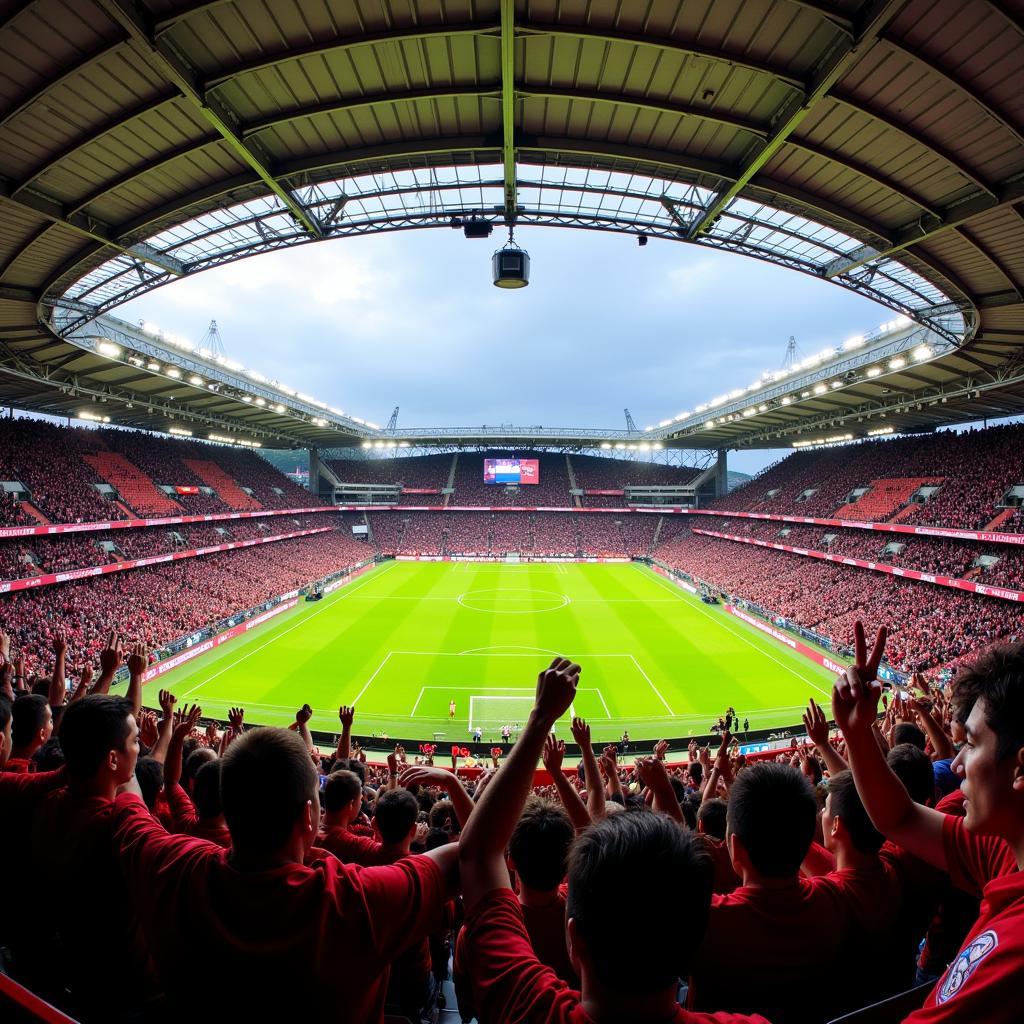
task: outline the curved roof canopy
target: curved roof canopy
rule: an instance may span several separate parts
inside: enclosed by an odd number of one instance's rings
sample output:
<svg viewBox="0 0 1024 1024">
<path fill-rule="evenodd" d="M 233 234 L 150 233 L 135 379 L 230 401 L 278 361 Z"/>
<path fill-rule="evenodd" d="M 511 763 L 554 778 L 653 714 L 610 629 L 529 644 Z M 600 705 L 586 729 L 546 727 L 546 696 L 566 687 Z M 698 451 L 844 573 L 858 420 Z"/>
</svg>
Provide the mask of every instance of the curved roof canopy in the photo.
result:
<svg viewBox="0 0 1024 1024">
<path fill-rule="evenodd" d="M 945 345 L 912 375 L 859 382 L 858 401 L 881 403 L 884 391 L 908 396 L 899 425 L 911 427 L 984 416 L 983 390 L 999 392 L 990 414 L 1024 410 L 1018 358 L 1024 335 L 1024 8 L 1019 0 L 646 0 L 642 3 L 474 0 L 332 2 L 295 0 L 0 0 L 0 393 L 0 401 L 70 413 L 73 385 L 120 402 L 148 383 L 145 365 L 103 381 L 103 361 L 55 335 L 78 339 L 96 315 L 161 284 L 246 255 L 326 238 L 405 228 L 545 224 L 622 231 L 722 248 L 790 267 L 856 290 L 917 321 Z M 708 444 L 774 443 L 804 417 L 820 423 L 833 410 L 831 396 L 781 411 L 773 433 L 743 419 Z M 265 424 L 279 441 L 361 440 L 366 434 L 340 423 L 310 431 L 285 418 Z M 216 426 L 254 426 L 255 411 L 224 400 Z M 694 444 L 687 434 L 666 431 L 665 443 Z M 163 428 L 141 412 L 124 422 Z"/>
</svg>

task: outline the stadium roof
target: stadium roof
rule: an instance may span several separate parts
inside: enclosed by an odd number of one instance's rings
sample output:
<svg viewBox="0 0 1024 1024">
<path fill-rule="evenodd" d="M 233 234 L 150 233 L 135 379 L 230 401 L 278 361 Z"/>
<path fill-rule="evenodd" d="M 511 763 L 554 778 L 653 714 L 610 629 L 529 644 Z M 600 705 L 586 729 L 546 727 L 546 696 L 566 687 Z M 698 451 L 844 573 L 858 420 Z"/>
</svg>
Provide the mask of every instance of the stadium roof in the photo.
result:
<svg viewBox="0 0 1024 1024">
<path fill-rule="evenodd" d="M 261 431 L 279 444 L 358 444 L 376 432 L 349 417 L 245 405 L 229 390 L 200 392 L 136 364 L 109 360 L 96 352 L 96 315 L 163 283 L 248 255 L 326 238 L 417 227 L 461 227 L 467 221 L 572 226 L 669 238 L 750 255 L 829 280 L 872 298 L 918 323 L 934 356 L 868 375 L 848 366 L 841 386 L 782 405 L 759 393 L 755 412 L 708 427 L 676 419 L 656 433 L 667 446 L 769 446 L 842 428 L 864 433 L 872 413 L 903 430 L 1024 411 L 1024 8 L 1018 0 L 730 0 L 562 3 L 551 0 L 448 0 L 330 4 L 313 0 L 0 0 L 0 402 L 73 416 L 85 395 L 109 407 L 112 421 L 166 430 L 169 402 L 214 430 Z"/>
</svg>

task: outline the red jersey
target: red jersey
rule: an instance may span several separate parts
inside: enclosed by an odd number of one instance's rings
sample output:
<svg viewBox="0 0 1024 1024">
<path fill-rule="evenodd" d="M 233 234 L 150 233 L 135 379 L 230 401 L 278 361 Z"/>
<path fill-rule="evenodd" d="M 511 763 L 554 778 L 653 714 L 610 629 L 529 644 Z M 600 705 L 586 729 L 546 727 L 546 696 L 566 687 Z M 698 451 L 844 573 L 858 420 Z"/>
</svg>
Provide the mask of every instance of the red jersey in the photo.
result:
<svg viewBox="0 0 1024 1024">
<path fill-rule="evenodd" d="M 166 793 L 166 798 L 171 818 L 171 824 L 168 830 L 176 833 L 189 835 L 212 842 L 226 849 L 231 848 L 231 838 L 229 830 L 223 820 L 205 821 L 198 816 L 191 798 L 180 784 L 174 783 Z"/>
<path fill-rule="evenodd" d="M 481 1019 L 493 1024 L 528 1022 L 532 1024 L 593 1024 L 581 1005 L 581 994 L 558 979 L 551 969 L 541 964 L 531 946 L 517 896 L 509 889 L 495 889 L 477 902 L 467 913 L 465 930 L 460 942 L 466 971 L 472 982 L 475 1003 Z M 769 1024 L 763 1017 L 720 1013 L 693 1013 L 679 1006 L 676 1016 L 661 1024 Z"/>
<path fill-rule="evenodd" d="M 31 760 L 23 758 L 10 758 L 2 770 L 4 773 L 19 774 L 29 774 L 35 772 L 35 765 Z"/>
<path fill-rule="evenodd" d="M 702 840 L 711 858 L 713 867 L 713 876 L 712 893 L 723 895 L 732 892 L 742 884 L 742 880 L 735 870 L 733 866 L 726 842 L 703 833 L 697 833 L 698 837 Z"/>
<path fill-rule="evenodd" d="M 344 864 L 325 851 L 314 849 L 306 865 L 292 863 L 261 871 L 239 871 L 232 866 L 229 852 L 203 840 L 167 834 L 135 796 L 123 795 L 115 803 L 115 841 L 160 978 L 172 1003 L 191 1021 L 223 1023 L 224 1003 L 217 999 L 208 1007 L 194 995 L 231 986 L 231 1014 L 241 1019 L 291 1018 L 298 1014 L 354 1024 L 381 1020 L 389 963 L 443 922 L 444 882 L 440 868 L 428 857 L 408 857 L 388 867 L 362 869 Z"/>
<path fill-rule="evenodd" d="M 356 864 L 364 867 L 379 866 L 395 863 L 396 858 L 390 851 L 386 851 L 382 843 L 366 836 L 357 834 L 347 827 L 336 827 L 321 830 L 317 838 L 317 845 L 327 850 L 344 863 Z"/>
<path fill-rule="evenodd" d="M 820 879 L 795 878 L 771 889 L 743 885 L 728 895 L 713 895 L 708 928 L 692 969 L 689 1005 L 695 1009 L 727 1008 L 736 1012 L 762 1012 L 776 1024 L 828 1020 L 846 1007 L 850 1001 L 837 985 L 836 967 L 844 950 L 850 914 L 838 889 Z"/>
<path fill-rule="evenodd" d="M 559 978 L 574 988 L 579 986 L 579 981 L 568 954 L 566 931 L 566 904 L 567 888 L 563 883 L 555 893 L 552 901 L 542 905 L 520 904 L 525 926 L 533 949 L 541 963 L 552 969 Z"/>
<path fill-rule="evenodd" d="M 80 999 L 96 1010 L 107 1011 L 112 1018 L 116 1009 L 136 1008 L 156 994 L 155 978 L 113 842 L 113 802 L 100 796 L 85 796 L 66 787 L 50 794 L 41 804 L 35 816 L 32 843 L 40 918 L 54 923 L 65 949 L 75 949 L 75 956 L 62 958 L 64 967 Z M 110 964 L 121 964 L 117 986 L 110 983 Z M 163 830 L 139 800 L 138 806 L 157 829 Z"/>
<path fill-rule="evenodd" d="M 924 1007 L 907 1017 L 906 1024 L 976 1024 L 1018 1024 L 1021 1018 L 1022 968 L 1024 961 L 1024 872 L 1019 870 L 1011 846 L 996 837 L 975 835 L 967 830 L 962 819 L 948 815 L 942 825 L 947 866 L 953 882 L 961 888 L 981 896 L 980 912 L 959 953 L 927 998 Z"/>
<path fill-rule="evenodd" d="M 63 770 L 43 773 L 0 773 L 0 821 L 3 831 L 3 840 L 0 844 L 0 878 L 5 879 L 4 907 L 0 917 L 0 944 L 9 942 L 20 947 L 25 928 L 40 923 L 38 901 L 31 886 L 19 885 L 16 881 L 31 862 L 31 835 L 33 818 L 38 808 L 49 793 L 62 785 L 64 778 Z"/>
</svg>

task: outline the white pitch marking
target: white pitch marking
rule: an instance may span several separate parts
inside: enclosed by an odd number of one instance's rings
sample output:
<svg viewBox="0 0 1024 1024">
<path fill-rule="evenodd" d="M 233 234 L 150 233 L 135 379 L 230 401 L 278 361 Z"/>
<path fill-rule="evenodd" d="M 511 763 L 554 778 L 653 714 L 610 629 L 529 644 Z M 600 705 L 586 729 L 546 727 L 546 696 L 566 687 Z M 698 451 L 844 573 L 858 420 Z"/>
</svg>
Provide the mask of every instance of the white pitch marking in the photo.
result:
<svg viewBox="0 0 1024 1024">
<path fill-rule="evenodd" d="M 629 655 L 635 666 L 646 681 L 652 690 L 665 707 L 671 716 L 675 714 L 659 690 L 655 686 L 647 674 L 633 655 Z"/>
<path fill-rule="evenodd" d="M 364 694 L 374 680 L 390 659 L 395 652 L 388 652 L 380 664 L 351 703 L 354 707 Z"/>
<path fill-rule="evenodd" d="M 277 634 L 261 645 L 252 649 L 217 672 L 203 680 L 185 693 L 181 695 L 182 699 L 189 696 L 208 683 L 236 666 L 245 660 L 274 643 L 282 637 L 303 625 L 341 600 L 349 597 L 351 593 L 384 574 L 397 563 L 393 563 L 379 573 L 371 573 L 365 581 L 356 584 L 353 588 L 342 591 L 341 595 L 333 600 L 326 602 L 319 608 L 307 615 L 300 617 L 298 622 Z"/>
<path fill-rule="evenodd" d="M 691 606 L 697 611 L 711 619 L 722 628 L 733 634 L 763 655 L 776 663 L 795 676 L 825 695 L 831 698 L 831 691 L 824 689 L 797 671 L 757 645 L 748 637 L 725 622 L 708 612 L 698 604 Z M 670 590 L 676 597 L 685 601 L 684 593 L 661 580 L 657 575 L 652 573 L 649 577 L 654 582 Z M 686 601 L 689 606 L 692 602 Z"/>
</svg>

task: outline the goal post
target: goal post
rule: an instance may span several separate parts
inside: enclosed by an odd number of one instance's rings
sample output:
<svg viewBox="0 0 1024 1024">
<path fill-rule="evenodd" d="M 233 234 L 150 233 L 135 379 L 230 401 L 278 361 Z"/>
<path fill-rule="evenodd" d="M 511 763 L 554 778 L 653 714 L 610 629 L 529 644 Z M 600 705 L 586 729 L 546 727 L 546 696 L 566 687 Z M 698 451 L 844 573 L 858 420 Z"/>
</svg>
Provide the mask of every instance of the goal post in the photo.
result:
<svg viewBox="0 0 1024 1024">
<path fill-rule="evenodd" d="M 534 707 L 535 695 L 533 690 L 521 695 L 474 695 L 469 698 L 469 726 L 470 732 L 478 727 L 482 729 L 499 729 L 505 725 L 524 725 Z M 569 712 L 570 719 L 575 713 L 573 706 Z"/>
</svg>

